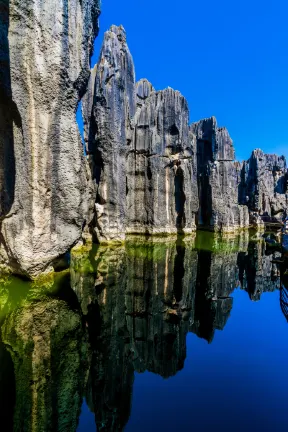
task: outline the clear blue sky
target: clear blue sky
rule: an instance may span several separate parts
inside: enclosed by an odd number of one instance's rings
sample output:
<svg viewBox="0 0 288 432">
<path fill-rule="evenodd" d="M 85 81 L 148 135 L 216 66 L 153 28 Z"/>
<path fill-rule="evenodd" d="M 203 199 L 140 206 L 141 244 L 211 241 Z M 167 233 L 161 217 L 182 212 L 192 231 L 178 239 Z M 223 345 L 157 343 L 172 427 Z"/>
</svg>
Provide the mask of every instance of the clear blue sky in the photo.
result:
<svg viewBox="0 0 288 432">
<path fill-rule="evenodd" d="M 287 0 L 262 1 L 256 0 L 247 1 L 215 0 L 198 1 L 188 0 L 102 0 L 102 14 L 100 18 L 100 33 L 95 45 L 94 63 L 97 60 L 105 31 L 113 24 L 125 26 L 128 43 L 135 62 L 137 80 L 144 77 L 151 81 L 156 89 L 162 89 L 169 86 L 180 91 L 189 101 L 191 122 L 205 117 L 216 116 L 219 125 L 227 127 L 234 142 L 238 159 L 248 159 L 253 148 L 261 148 L 266 152 L 288 155 L 287 107 L 288 97 L 288 35 L 287 26 L 288 4 Z"/>
</svg>

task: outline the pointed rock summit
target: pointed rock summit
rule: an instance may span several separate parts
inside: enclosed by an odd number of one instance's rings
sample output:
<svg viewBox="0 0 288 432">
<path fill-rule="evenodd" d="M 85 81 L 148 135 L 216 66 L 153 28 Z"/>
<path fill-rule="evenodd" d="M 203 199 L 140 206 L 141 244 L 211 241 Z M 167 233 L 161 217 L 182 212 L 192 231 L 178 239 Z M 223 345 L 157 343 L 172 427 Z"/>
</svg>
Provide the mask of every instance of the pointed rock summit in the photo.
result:
<svg viewBox="0 0 288 432">
<path fill-rule="evenodd" d="M 100 243 L 123 239 L 129 234 L 189 234 L 199 228 L 223 232 L 232 232 L 255 225 L 255 219 L 251 215 L 257 206 L 258 215 L 267 208 L 269 213 L 286 212 L 286 165 L 281 157 L 277 163 L 270 155 L 260 158 L 264 171 L 271 168 L 274 180 L 267 173 L 264 182 L 269 181 L 262 191 L 261 171 L 253 169 L 255 151 L 249 161 L 242 164 L 235 161 L 235 151 L 232 140 L 226 128 L 218 126 L 215 116 L 189 125 L 189 111 L 187 101 L 179 92 L 169 88 L 157 92 L 147 78 L 135 83 L 133 61 L 128 48 L 123 27 L 113 26 L 105 35 L 94 84 L 88 86 L 94 89 L 92 113 L 90 107 L 85 116 L 88 129 L 94 125 L 93 134 L 89 133 L 88 146 L 92 153 L 92 169 L 97 190 L 95 205 L 94 234 Z M 266 200 L 266 206 L 254 205 L 253 201 Z"/>
</svg>

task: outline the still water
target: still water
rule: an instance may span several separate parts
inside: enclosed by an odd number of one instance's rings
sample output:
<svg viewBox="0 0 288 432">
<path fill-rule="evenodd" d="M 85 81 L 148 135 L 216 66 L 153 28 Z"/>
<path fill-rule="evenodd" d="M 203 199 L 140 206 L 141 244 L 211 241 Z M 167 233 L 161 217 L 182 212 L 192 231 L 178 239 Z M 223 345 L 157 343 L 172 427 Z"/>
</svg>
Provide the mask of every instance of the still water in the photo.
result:
<svg viewBox="0 0 288 432">
<path fill-rule="evenodd" d="M 124 246 L 83 248 L 71 253 L 70 268 L 50 277 L 31 283 L 4 276 L 0 279 L 0 315 L 1 333 L 0 356 L 0 405 L 1 431 L 63 431 L 67 432 L 122 431 L 130 432 L 153 431 L 285 431 L 288 427 L 286 414 L 288 382 L 287 364 L 288 358 L 285 269 L 278 267 L 279 251 L 269 248 L 261 237 L 245 233 L 238 237 L 222 238 L 212 234 L 199 232 L 196 238 L 185 241 L 147 241 L 127 242 Z"/>
</svg>

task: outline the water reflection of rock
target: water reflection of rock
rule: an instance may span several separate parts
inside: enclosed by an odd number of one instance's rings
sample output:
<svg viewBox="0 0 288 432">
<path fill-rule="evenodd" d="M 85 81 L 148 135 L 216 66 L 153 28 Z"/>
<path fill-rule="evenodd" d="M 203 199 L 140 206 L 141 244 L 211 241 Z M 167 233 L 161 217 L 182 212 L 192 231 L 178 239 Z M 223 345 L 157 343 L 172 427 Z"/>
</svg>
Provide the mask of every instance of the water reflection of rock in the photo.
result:
<svg viewBox="0 0 288 432">
<path fill-rule="evenodd" d="M 133 356 L 130 347 L 125 312 L 125 291 L 127 271 L 125 249 L 121 246 L 113 248 L 100 247 L 97 251 L 94 259 L 96 270 L 94 283 L 96 299 L 91 306 L 87 319 L 92 351 L 92 357 L 87 392 L 87 398 L 89 405 L 96 417 L 98 431 L 114 431 L 123 429 L 129 418 L 130 414 L 132 390 L 134 379 L 134 371 L 132 361 Z"/>
<path fill-rule="evenodd" d="M 95 295 L 91 297 L 91 289 L 87 286 L 86 292 L 89 299 L 85 301 L 84 290 L 79 285 L 79 277 L 75 278 L 76 288 L 81 295 L 81 302 L 88 326 L 92 350 L 92 359 L 86 397 L 92 410 L 95 414 L 98 430 L 107 431 L 122 430 L 129 419 L 134 378 L 134 372 L 143 372 L 147 370 L 157 373 L 166 378 L 175 374 L 183 367 L 186 354 L 186 337 L 193 315 L 197 262 L 197 252 L 186 249 L 182 244 L 144 243 L 135 246 L 109 248 L 99 247 L 94 253 L 92 266 L 95 270 L 93 283 Z M 184 272 L 189 266 L 190 272 Z"/>
<path fill-rule="evenodd" d="M 156 244 L 147 247 L 147 253 L 144 246 L 134 256 L 130 256 L 128 251 L 128 271 L 126 295 L 126 304 L 127 324 L 129 332 L 131 345 L 135 360 L 135 369 L 140 372 L 147 370 L 159 374 L 165 378 L 174 375 L 183 367 L 186 354 L 186 335 L 188 331 L 190 322 L 194 320 L 193 300 L 195 293 L 195 286 L 197 266 L 197 252 L 191 250 L 187 254 L 184 246 L 173 243 L 169 245 Z M 189 272 L 185 273 L 185 268 L 189 268 Z"/>
<path fill-rule="evenodd" d="M 248 239 L 245 232 L 242 236 L 223 238 L 214 234 L 206 233 L 202 233 L 196 244 L 198 251 L 197 287 L 195 301 L 195 321 L 191 329 L 195 333 L 200 337 L 212 342 L 214 336 L 215 330 L 223 330 L 230 315 L 233 303 L 233 299 L 230 297 L 232 293 L 238 285 L 239 278 L 237 265 L 238 251 L 247 247 L 248 243 Z"/>
<path fill-rule="evenodd" d="M 196 243 L 143 241 L 139 243 L 111 248 L 100 247 L 93 251 L 93 262 L 90 267 L 95 273 L 85 277 L 93 279 L 93 289 L 87 284 L 86 293 L 76 288 L 80 292 L 83 311 L 87 319 L 93 353 L 89 381 L 87 399 L 91 408 L 95 413 L 98 429 L 105 431 L 122 430 L 128 421 L 131 405 L 132 391 L 135 371 L 141 373 L 147 370 L 167 378 L 174 375 L 183 368 L 186 355 L 186 338 L 189 330 L 210 342 L 212 341 L 216 330 L 223 330 L 230 315 L 233 304 L 231 295 L 243 279 L 243 256 L 247 262 L 253 258 L 266 262 L 265 250 L 257 244 L 258 256 L 246 233 L 238 237 L 223 238 L 214 234 L 200 233 L 196 239 Z M 255 284 L 262 284 L 265 290 L 272 290 L 271 280 L 255 272 Z"/>
<path fill-rule="evenodd" d="M 248 246 L 247 251 L 239 253 L 238 257 L 239 277 L 241 287 L 247 291 L 251 300 L 255 301 L 260 300 L 261 294 L 264 292 L 271 292 L 279 288 L 279 270 L 276 264 L 272 262 L 277 252 L 271 255 L 267 253 L 267 247 L 263 239 L 258 241 L 251 241 Z"/>
<path fill-rule="evenodd" d="M 134 376 L 135 372 L 142 373 L 147 370 L 167 378 L 174 375 L 183 368 L 186 356 L 186 338 L 189 331 L 211 343 L 217 330 L 223 330 L 230 315 L 233 304 L 232 293 L 239 286 L 246 290 L 253 300 L 258 299 L 262 292 L 274 290 L 277 286 L 277 269 L 271 261 L 274 255 L 268 255 L 265 244 L 262 240 L 250 241 L 246 235 L 224 239 L 215 234 L 199 233 L 196 239 L 186 242 L 181 241 L 161 242 L 142 240 L 136 244 L 128 243 L 124 246 L 83 248 L 73 251 L 71 255 L 70 287 L 68 274 L 64 277 L 57 292 L 44 295 L 45 291 L 37 286 L 28 290 L 26 294 L 30 299 L 12 301 L 10 285 L 5 282 L 1 305 L 2 335 L 5 346 L 0 344 L 0 363 L 10 364 L 11 373 L 6 376 L 0 374 L 0 402 L 5 411 L 5 423 L 16 431 L 76 431 L 83 395 L 95 415 L 98 431 L 122 431 L 130 416 Z M 8 400 L 13 401 L 13 384 L 15 378 L 16 403 L 14 413 L 5 408 Z M 11 392 L 5 392 L 9 379 Z"/>
<path fill-rule="evenodd" d="M 2 326 L 2 338 L 7 350 L 4 354 L 7 363 L 12 359 L 15 377 L 16 401 L 13 418 L 13 431 L 30 431 L 76 431 L 81 408 L 88 365 L 88 347 L 79 312 L 74 309 L 75 303 L 74 294 L 71 289 L 66 293 L 66 286 L 64 290 L 60 290 L 57 297 L 46 295 L 41 290 L 41 296 L 37 297 L 38 288 L 34 288 L 33 299 L 23 299 L 20 305 L 7 316 Z M 13 388 L 14 378 L 9 386 Z M 65 286 L 67 280 L 63 280 Z"/>
</svg>

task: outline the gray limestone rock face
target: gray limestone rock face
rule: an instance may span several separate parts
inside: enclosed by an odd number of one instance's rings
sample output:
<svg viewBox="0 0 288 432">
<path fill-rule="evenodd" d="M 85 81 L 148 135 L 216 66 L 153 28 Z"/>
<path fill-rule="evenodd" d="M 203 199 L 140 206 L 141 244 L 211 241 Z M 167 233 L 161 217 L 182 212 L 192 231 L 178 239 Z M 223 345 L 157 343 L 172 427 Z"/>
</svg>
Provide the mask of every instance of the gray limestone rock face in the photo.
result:
<svg viewBox="0 0 288 432">
<path fill-rule="evenodd" d="M 196 142 L 189 129 L 189 114 L 187 102 L 180 93 L 169 88 L 165 90 L 156 92 L 149 80 L 143 79 L 136 84 L 133 61 L 126 42 L 126 34 L 122 27 L 113 26 L 105 35 L 98 66 L 94 71 L 95 81 L 89 83 L 87 94 L 84 99 L 83 106 L 85 121 L 85 138 L 97 191 L 95 210 L 94 232 L 100 244 L 113 240 L 118 241 L 124 240 L 126 234 L 177 234 L 177 232 L 190 233 L 196 230 L 195 216 L 198 210 L 197 165 L 196 160 Z"/>
<path fill-rule="evenodd" d="M 235 152 L 234 148 L 233 143 L 226 128 L 217 126 L 217 121 L 215 117 L 200 120 L 200 121 L 191 125 L 191 131 L 196 135 L 197 139 L 198 146 L 197 150 L 201 159 L 200 163 L 204 163 L 206 160 L 217 161 L 233 161 L 235 158 Z"/>
<path fill-rule="evenodd" d="M 88 165 L 84 157 L 83 149 L 76 119 L 76 112 L 79 100 L 84 94 L 90 73 L 89 63 L 93 48 L 93 43 L 98 31 L 99 0 L 73 0 L 69 2 L 30 0 L 0 0 L 1 13 L 0 26 L 0 61 L 0 204 L 1 248 L 16 271 L 32 277 L 47 269 L 53 260 L 63 254 L 81 238 L 82 228 L 85 223 L 89 223 L 90 205 L 92 192 Z"/>
<path fill-rule="evenodd" d="M 287 209 L 287 171 L 286 160 L 284 156 L 277 156 L 273 154 L 265 154 L 261 149 L 257 149 L 252 152 L 251 158 L 243 164 L 241 183 L 241 196 L 242 202 L 246 201 L 250 211 L 271 216 L 283 214 Z"/>
<path fill-rule="evenodd" d="M 197 142 L 197 168 L 199 195 L 199 208 L 198 223 L 200 227 L 216 231 L 222 231 L 231 232 L 249 226 L 249 216 L 247 206 L 238 204 L 239 189 L 239 185 L 241 181 L 241 168 L 240 164 L 234 161 L 235 155 L 233 144 L 226 128 L 217 128 L 216 118 L 212 117 L 191 125 L 191 133 L 193 133 Z"/>
<path fill-rule="evenodd" d="M 127 157 L 127 233 L 168 234 L 180 232 L 190 233 L 196 230 L 195 215 L 198 210 L 198 198 L 195 143 L 191 137 L 188 126 L 189 114 L 187 101 L 179 92 L 169 88 L 155 93 L 151 84 L 145 80 L 139 82 L 137 86 L 138 108 L 134 119 L 135 127 L 132 145 Z"/>
<path fill-rule="evenodd" d="M 100 56 L 96 72 L 94 87 L 94 94 L 91 118 L 93 123 L 89 122 L 89 109 L 86 115 L 86 123 L 90 127 L 86 127 L 86 136 L 88 133 L 88 149 L 91 154 L 93 177 L 97 187 L 95 233 L 100 242 L 112 240 L 124 240 L 125 236 L 126 212 L 126 154 L 132 139 L 132 121 L 136 108 L 134 64 L 126 42 L 126 35 L 123 27 L 112 26 L 105 34 Z"/>
</svg>

